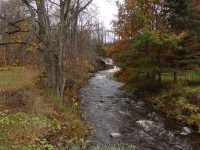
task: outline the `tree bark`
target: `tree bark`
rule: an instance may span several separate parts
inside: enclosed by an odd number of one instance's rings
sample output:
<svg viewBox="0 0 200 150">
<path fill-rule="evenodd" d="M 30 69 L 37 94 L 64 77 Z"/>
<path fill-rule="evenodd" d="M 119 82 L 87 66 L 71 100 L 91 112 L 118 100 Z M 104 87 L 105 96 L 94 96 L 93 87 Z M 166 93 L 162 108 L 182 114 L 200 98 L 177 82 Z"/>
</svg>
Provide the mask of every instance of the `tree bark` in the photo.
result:
<svg viewBox="0 0 200 150">
<path fill-rule="evenodd" d="M 160 84 L 162 81 L 162 76 L 161 72 L 158 73 L 158 78 Z"/>
<path fill-rule="evenodd" d="M 174 71 L 174 84 L 176 84 L 177 80 L 177 73 L 178 72 Z"/>
</svg>

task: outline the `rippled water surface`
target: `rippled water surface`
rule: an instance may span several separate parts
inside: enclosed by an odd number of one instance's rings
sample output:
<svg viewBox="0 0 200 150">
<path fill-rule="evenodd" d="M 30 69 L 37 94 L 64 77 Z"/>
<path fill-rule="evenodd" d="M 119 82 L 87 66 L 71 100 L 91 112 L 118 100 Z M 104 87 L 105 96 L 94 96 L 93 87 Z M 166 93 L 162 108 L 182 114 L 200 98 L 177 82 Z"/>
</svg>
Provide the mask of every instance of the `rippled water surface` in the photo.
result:
<svg viewBox="0 0 200 150">
<path fill-rule="evenodd" d="M 88 138 L 92 143 L 107 144 L 118 144 L 120 143 L 134 145 L 136 146 L 138 150 L 200 150 L 200 136 L 194 133 L 184 136 L 180 135 L 181 131 L 181 127 L 173 121 L 165 118 L 161 115 L 155 112 L 154 111 L 151 106 L 146 103 L 140 98 L 132 94 L 127 93 L 119 89 L 123 84 L 113 79 L 112 75 L 118 69 L 116 68 L 108 70 L 102 71 L 95 74 L 95 76 L 91 78 L 88 84 L 81 89 L 81 98 L 82 108 L 86 115 L 86 119 L 89 124 L 97 130 Z M 122 137 L 116 138 L 111 138 L 110 135 L 112 133 L 120 133 Z"/>
</svg>

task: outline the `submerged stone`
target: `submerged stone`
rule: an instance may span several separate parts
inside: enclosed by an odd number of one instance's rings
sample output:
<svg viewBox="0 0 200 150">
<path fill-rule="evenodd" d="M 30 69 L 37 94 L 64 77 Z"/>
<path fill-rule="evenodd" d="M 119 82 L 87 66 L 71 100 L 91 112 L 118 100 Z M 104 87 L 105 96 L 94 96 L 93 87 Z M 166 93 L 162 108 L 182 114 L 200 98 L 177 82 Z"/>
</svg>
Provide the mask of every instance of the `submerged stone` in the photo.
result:
<svg viewBox="0 0 200 150">
<path fill-rule="evenodd" d="M 120 133 L 112 133 L 111 132 L 110 137 L 114 138 L 118 138 L 122 136 L 121 135 Z"/>
<path fill-rule="evenodd" d="M 102 101 L 101 99 L 100 103 L 104 103 L 103 99 Z"/>
<path fill-rule="evenodd" d="M 183 127 L 180 134 L 183 135 L 191 134 L 191 129 L 190 129 L 187 127 Z"/>
</svg>

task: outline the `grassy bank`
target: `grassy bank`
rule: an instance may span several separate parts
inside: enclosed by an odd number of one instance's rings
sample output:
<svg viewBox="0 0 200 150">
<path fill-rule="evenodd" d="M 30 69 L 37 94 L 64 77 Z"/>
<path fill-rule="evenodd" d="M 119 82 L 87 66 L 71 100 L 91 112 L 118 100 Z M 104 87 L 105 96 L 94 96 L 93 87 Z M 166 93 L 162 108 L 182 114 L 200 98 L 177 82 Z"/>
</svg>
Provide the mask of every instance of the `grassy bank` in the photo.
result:
<svg viewBox="0 0 200 150">
<path fill-rule="evenodd" d="M 78 111 L 78 104 L 76 99 L 71 100 L 65 97 L 65 104 L 62 106 L 58 105 L 59 103 L 59 98 L 55 97 L 47 90 L 42 88 L 38 88 L 35 83 L 38 79 L 39 72 L 37 69 L 27 68 L 13 68 L 1 68 L 0 75 L 0 132 L 0 149 L 4 150 L 13 149 L 31 149 L 29 150 L 36 149 L 46 149 L 50 150 L 53 149 L 60 149 L 64 148 L 67 149 L 70 145 L 75 144 L 82 144 L 87 134 L 87 129 L 85 125 L 80 118 Z"/>
<path fill-rule="evenodd" d="M 153 104 L 155 108 L 159 110 L 165 114 L 169 117 L 175 118 L 179 123 L 186 125 L 196 130 L 200 133 L 200 88 L 195 86 L 188 86 L 178 85 L 175 87 L 173 87 L 167 90 L 162 90 L 159 94 L 155 95 L 151 95 L 148 93 L 146 93 L 145 98 Z"/>
<path fill-rule="evenodd" d="M 143 80 L 138 79 L 136 80 L 134 76 L 130 76 L 127 72 L 118 72 L 115 76 L 120 80 L 125 81 L 126 84 L 125 84 L 123 88 L 130 91 L 135 91 L 143 93 L 145 100 L 150 102 L 155 108 L 156 109 L 163 113 L 168 117 L 174 118 L 175 119 L 180 123 L 196 130 L 200 133 L 200 90 L 199 86 L 200 80 L 200 73 L 196 72 L 189 71 L 185 73 L 179 73 L 177 77 L 177 81 L 174 85 L 173 76 L 172 74 L 163 74 L 162 77 L 162 82 L 160 83 L 154 80 L 147 80 L 143 79 Z M 130 78 L 123 78 L 127 76 Z"/>
</svg>

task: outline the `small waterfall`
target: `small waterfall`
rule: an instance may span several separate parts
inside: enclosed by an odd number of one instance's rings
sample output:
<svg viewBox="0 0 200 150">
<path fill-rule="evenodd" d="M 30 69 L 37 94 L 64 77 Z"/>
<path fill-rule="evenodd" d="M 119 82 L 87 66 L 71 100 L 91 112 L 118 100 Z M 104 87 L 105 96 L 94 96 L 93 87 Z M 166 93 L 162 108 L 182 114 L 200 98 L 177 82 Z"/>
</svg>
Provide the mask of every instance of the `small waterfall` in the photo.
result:
<svg viewBox="0 0 200 150">
<path fill-rule="evenodd" d="M 108 58 L 106 58 L 100 57 L 100 59 L 104 64 L 105 62 L 106 67 L 110 67 L 115 68 L 117 66 L 114 66 L 114 63 L 112 59 Z"/>
</svg>

